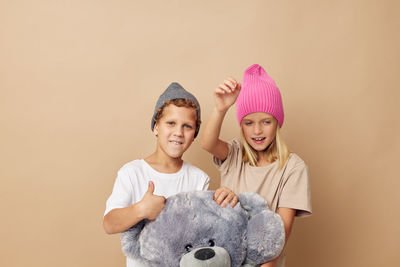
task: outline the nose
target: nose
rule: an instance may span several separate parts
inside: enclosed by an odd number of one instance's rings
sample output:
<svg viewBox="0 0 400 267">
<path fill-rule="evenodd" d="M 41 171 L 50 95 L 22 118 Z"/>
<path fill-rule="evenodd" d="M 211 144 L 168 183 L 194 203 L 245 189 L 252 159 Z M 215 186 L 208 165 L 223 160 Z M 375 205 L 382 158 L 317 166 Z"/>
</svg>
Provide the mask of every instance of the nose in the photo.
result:
<svg viewBox="0 0 400 267">
<path fill-rule="evenodd" d="M 181 127 L 176 127 L 174 134 L 177 136 L 181 136 L 179 137 L 183 136 L 183 128 Z"/>
<path fill-rule="evenodd" d="M 215 253 L 213 249 L 208 248 L 204 248 L 199 250 L 194 254 L 194 257 L 199 260 L 207 260 L 213 258 L 215 255 Z"/>
<path fill-rule="evenodd" d="M 262 132 L 262 128 L 259 124 L 255 124 L 254 129 L 254 133 L 257 134 L 261 134 Z"/>
</svg>

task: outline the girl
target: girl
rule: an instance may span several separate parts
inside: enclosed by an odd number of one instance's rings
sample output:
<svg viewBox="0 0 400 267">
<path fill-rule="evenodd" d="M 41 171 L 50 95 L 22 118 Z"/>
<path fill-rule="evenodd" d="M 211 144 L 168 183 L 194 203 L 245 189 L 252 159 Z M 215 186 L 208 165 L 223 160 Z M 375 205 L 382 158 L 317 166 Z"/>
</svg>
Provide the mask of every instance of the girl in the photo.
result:
<svg viewBox="0 0 400 267">
<path fill-rule="evenodd" d="M 201 141 L 202 147 L 214 156 L 214 161 L 221 174 L 221 185 L 227 188 L 231 188 L 235 194 L 243 192 L 255 192 L 264 197 L 271 209 L 280 215 L 284 223 L 286 238 L 286 243 L 289 238 L 295 216 L 304 216 L 311 215 L 311 204 L 309 178 L 307 166 L 301 158 L 294 153 L 290 153 L 281 137 L 280 132 L 284 118 L 283 107 L 280 92 L 274 81 L 261 66 L 254 64 L 245 71 L 242 85 L 232 78 L 228 78 L 216 88 L 214 93 L 215 101 L 215 107 L 206 125 Z M 227 111 L 236 101 L 237 117 L 241 130 L 241 137 L 230 142 L 226 142 L 219 139 L 222 122 Z M 261 266 L 271 266 L 281 267 L 285 265 L 285 253 L 282 253 L 279 257 Z"/>
</svg>

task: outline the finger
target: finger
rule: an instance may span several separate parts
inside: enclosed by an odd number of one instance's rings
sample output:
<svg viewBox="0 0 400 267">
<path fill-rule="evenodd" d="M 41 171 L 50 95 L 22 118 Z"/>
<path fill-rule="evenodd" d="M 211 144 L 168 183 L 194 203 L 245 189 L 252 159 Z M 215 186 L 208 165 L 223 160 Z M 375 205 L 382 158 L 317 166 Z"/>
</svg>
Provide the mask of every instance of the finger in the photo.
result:
<svg viewBox="0 0 400 267">
<path fill-rule="evenodd" d="M 216 190 L 214 193 L 214 198 L 212 199 L 216 200 L 219 196 L 221 193 L 222 191 L 223 193 L 224 189 L 225 188 L 221 187 L 217 189 Z"/>
<path fill-rule="evenodd" d="M 221 192 L 216 200 L 216 203 L 220 205 L 228 195 L 228 193 L 224 191 L 222 192 Z"/>
<path fill-rule="evenodd" d="M 149 181 L 148 188 L 147 192 L 151 194 L 153 194 L 155 189 L 154 183 L 151 181 Z"/>
<path fill-rule="evenodd" d="M 215 91 L 216 94 L 225 94 L 225 91 L 219 88 L 216 88 Z"/>
<path fill-rule="evenodd" d="M 227 79 L 233 84 L 235 88 L 236 88 L 239 83 L 236 79 L 232 77 L 228 77 Z"/>
<path fill-rule="evenodd" d="M 235 89 L 236 90 L 240 91 L 241 89 L 241 83 L 237 83 L 237 85 Z"/>
<path fill-rule="evenodd" d="M 228 194 L 224 200 L 221 205 L 222 207 L 226 207 L 233 199 L 235 195 L 234 195 L 232 192 Z"/>
<path fill-rule="evenodd" d="M 235 85 L 237 82 L 237 80 L 235 78 L 231 77 L 227 77 L 226 80 L 228 80 L 234 83 Z"/>
<path fill-rule="evenodd" d="M 224 84 L 230 88 L 232 90 L 234 90 L 237 84 L 236 81 L 229 80 L 225 80 L 224 83 Z"/>
<path fill-rule="evenodd" d="M 221 84 L 217 87 L 225 91 L 226 92 L 230 93 L 231 91 L 232 93 L 232 90 L 229 86 L 224 83 L 222 84 Z"/>
<path fill-rule="evenodd" d="M 166 201 L 165 197 L 161 196 L 158 196 L 159 201 L 160 199 L 160 204 L 162 204 L 162 208 L 164 208 L 165 204 L 165 199 Z"/>
<path fill-rule="evenodd" d="M 238 197 L 235 195 L 231 202 L 230 203 L 230 204 L 232 208 L 235 207 L 238 202 Z"/>
</svg>

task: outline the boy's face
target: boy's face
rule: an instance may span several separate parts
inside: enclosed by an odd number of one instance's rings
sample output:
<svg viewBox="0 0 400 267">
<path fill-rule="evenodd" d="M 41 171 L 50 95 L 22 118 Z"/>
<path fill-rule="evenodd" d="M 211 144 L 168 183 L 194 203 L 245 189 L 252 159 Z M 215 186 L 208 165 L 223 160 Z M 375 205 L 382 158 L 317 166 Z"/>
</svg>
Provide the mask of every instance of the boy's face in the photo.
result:
<svg viewBox="0 0 400 267">
<path fill-rule="evenodd" d="M 162 116 L 156 123 L 154 127 L 154 133 L 158 139 L 157 145 L 160 150 L 170 157 L 175 158 L 181 158 L 183 154 L 190 146 L 194 140 L 194 138 L 196 127 L 196 110 L 192 108 L 182 107 L 178 107 L 172 104 L 164 107 Z"/>
</svg>

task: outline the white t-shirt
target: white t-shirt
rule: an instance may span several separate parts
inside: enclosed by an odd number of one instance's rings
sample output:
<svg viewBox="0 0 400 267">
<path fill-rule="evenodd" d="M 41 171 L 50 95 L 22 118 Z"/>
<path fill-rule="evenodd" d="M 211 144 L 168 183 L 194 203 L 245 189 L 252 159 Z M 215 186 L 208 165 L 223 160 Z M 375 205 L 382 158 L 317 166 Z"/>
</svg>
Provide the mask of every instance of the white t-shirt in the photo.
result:
<svg viewBox="0 0 400 267">
<path fill-rule="evenodd" d="M 198 190 L 207 190 L 208 188 L 210 179 L 207 174 L 198 168 L 184 161 L 182 167 L 178 172 L 170 174 L 162 173 L 155 170 L 143 159 L 139 159 L 130 162 L 126 164 L 118 171 L 118 175 L 115 182 L 112 193 L 106 203 L 105 215 L 113 209 L 118 208 L 123 208 L 131 205 L 141 200 L 148 189 L 148 185 L 149 181 L 153 181 L 155 186 L 154 194 L 168 198 L 170 196 L 182 192 Z M 142 266 L 134 260 L 127 258 L 127 267 L 134 267 Z"/>
</svg>

